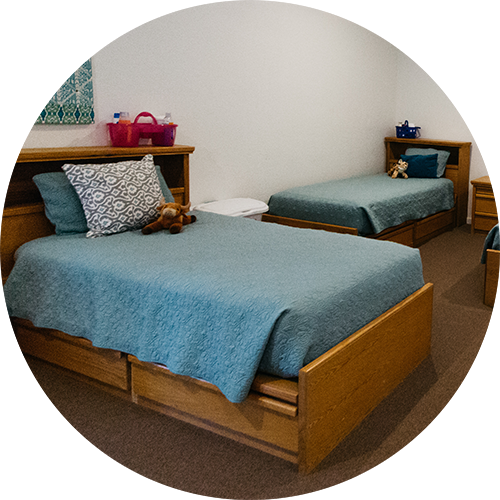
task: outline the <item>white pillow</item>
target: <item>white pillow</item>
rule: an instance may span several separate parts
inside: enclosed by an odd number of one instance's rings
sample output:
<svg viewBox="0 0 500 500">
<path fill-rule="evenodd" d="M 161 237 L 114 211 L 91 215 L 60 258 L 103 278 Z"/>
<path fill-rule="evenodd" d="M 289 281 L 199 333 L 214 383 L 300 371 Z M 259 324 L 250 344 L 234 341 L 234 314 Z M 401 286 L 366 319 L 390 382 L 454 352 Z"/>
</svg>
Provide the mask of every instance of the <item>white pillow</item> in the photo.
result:
<svg viewBox="0 0 500 500">
<path fill-rule="evenodd" d="M 88 227 L 87 237 L 95 237 L 117 233 L 129 230 L 140 229 L 154 220 L 158 217 L 157 207 L 163 195 L 152 155 L 148 155 L 139 161 L 125 161 L 116 163 L 100 164 L 66 164 L 62 167 L 68 179 L 75 189 L 79 197 L 83 207 Z"/>
</svg>

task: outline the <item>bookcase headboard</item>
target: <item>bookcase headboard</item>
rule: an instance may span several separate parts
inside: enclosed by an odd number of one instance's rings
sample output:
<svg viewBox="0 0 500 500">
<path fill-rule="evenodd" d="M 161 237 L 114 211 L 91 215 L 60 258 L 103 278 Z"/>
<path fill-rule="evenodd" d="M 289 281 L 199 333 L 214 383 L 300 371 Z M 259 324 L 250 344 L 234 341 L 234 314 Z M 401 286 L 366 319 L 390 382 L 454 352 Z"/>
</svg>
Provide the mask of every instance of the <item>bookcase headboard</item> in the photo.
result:
<svg viewBox="0 0 500 500">
<path fill-rule="evenodd" d="M 437 150 L 445 150 L 450 152 L 445 173 L 445 177 L 453 181 L 455 190 L 457 214 L 457 225 L 460 226 L 466 223 L 468 202 L 469 198 L 469 180 L 471 149 L 471 142 L 465 142 L 447 141 L 424 139 L 406 139 L 391 137 L 385 138 L 386 152 L 386 171 L 388 171 L 399 159 L 402 154 L 410 147 L 424 148 L 433 148 Z"/>
<path fill-rule="evenodd" d="M 54 233 L 54 227 L 45 216 L 43 201 L 33 179 L 39 173 L 61 171 L 61 167 L 66 163 L 109 163 L 127 160 L 139 160 L 147 154 L 153 154 L 156 165 L 160 166 L 163 175 L 176 201 L 186 205 L 189 201 L 189 156 L 196 148 L 189 146 L 176 145 L 172 147 L 154 147 L 148 146 L 132 148 L 97 147 L 48 148 L 22 149 L 14 168 L 7 191 L 3 212 L 0 245 L 2 279 L 5 281 L 14 264 L 14 254 L 18 247 L 33 239 L 49 235 Z"/>
</svg>

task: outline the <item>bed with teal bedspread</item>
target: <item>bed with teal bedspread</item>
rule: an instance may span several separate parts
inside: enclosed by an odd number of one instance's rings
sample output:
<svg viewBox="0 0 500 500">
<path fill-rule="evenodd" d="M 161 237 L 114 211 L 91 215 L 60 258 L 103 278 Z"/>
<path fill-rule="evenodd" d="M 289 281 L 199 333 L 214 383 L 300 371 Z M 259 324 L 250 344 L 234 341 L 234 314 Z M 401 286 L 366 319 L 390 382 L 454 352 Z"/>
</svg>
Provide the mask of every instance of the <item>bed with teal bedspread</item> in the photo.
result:
<svg viewBox="0 0 500 500">
<path fill-rule="evenodd" d="M 136 230 L 93 239 L 81 234 L 54 235 L 28 242 L 17 250 L 16 263 L 5 285 L 4 292 L 10 316 L 28 319 L 37 327 L 51 328 L 89 339 L 97 347 L 111 348 L 134 355 L 141 360 L 165 365 L 172 372 L 202 379 L 215 384 L 231 402 L 244 401 L 257 370 L 284 377 L 298 376 L 298 370 L 423 286 L 422 266 L 419 251 L 398 244 L 318 231 L 265 224 L 255 221 L 197 211 L 198 220 L 175 236 L 165 231 L 147 236 Z"/>
<path fill-rule="evenodd" d="M 268 203 L 270 215 L 356 228 L 361 236 L 365 236 L 378 233 L 388 228 L 396 226 L 410 220 L 420 219 L 439 212 L 451 209 L 454 205 L 454 186 L 451 180 L 444 178 L 401 178 L 393 179 L 386 174 L 378 174 L 331 181 L 293 188 L 272 195 Z"/>
<path fill-rule="evenodd" d="M 495 250 L 500 250 L 500 242 L 499 225 L 497 224 L 490 230 L 485 239 L 481 261 L 482 265 L 486 263 L 486 257 L 488 249 Z"/>
</svg>

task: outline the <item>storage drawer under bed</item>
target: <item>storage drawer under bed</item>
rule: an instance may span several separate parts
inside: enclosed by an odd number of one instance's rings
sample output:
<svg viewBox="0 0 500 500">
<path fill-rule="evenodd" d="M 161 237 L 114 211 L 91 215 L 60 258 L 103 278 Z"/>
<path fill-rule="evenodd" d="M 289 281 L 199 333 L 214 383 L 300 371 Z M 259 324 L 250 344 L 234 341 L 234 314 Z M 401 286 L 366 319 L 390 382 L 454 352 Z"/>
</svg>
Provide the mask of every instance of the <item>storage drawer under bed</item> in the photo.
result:
<svg viewBox="0 0 500 500">
<path fill-rule="evenodd" d="M 130 370 L 126 355 L 116 350 L 97 348 L 87 339 L 71 336 L 56 330 L 35 328 L 31 322 L 17 318 L 13 318 L 12 323 L 14 331 L 22 352 L 56 365 L 125 392 L 130 392 Z"/>
</svg>

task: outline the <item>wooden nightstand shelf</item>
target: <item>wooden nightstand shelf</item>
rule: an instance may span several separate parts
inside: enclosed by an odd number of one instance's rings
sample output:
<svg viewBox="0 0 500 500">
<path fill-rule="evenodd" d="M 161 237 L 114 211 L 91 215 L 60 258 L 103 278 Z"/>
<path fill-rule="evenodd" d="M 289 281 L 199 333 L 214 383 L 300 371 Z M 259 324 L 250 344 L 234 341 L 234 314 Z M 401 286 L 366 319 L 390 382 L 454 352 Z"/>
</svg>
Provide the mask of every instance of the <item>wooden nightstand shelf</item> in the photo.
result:
<svg viewBox="0 0 500 500">
<path fill-rule="evenodd" d="M 471 227 L 472 233 L 476 232 L 489 232 L 498 222 L 498 214 L 492 187 L 489 176 L 485 176 L 471 181 L 473 188 L 472 222 Z"/>
</svg>

